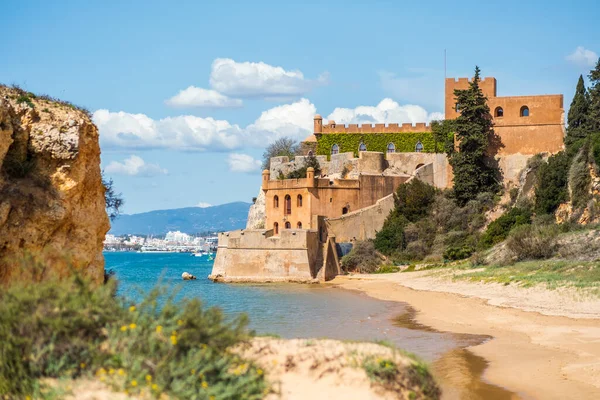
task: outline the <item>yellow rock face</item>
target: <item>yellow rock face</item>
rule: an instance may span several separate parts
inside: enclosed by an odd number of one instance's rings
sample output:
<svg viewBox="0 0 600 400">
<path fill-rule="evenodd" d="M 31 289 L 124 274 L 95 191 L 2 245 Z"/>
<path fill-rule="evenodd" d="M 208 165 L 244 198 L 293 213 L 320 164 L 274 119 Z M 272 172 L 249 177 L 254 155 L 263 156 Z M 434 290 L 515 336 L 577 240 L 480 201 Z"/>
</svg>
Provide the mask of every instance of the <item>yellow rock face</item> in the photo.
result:
<svg viewBox="0 0 600 400">
<path fill-rule="evenodd" d="M 97 128 L 85 113 L 69 105 L 40 98 L 12 89 L 0 86 L 0 284 L 17 279 L 39 280 L 54 276 L 66 276 L 76 269 L 97 282 L 102 282 L 104 271 L 104 260 L 102 254 L 102 244 L 109 225 L 104 202 L 104 189 L 101 178 L 99 137 Z"/>
</svg>

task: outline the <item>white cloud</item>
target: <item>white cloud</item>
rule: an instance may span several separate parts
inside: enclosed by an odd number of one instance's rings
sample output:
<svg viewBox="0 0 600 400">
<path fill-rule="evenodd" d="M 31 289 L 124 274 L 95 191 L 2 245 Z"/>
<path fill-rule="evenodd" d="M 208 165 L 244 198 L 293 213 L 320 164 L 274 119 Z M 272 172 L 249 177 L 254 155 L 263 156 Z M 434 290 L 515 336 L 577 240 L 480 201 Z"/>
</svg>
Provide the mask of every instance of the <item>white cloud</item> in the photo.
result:
<svg viewBox="0 0 600 400">
<path fill-rule="evenodd" d="M 209 203 L 205 202 L 199 202 L 196 206 L 196 207 L 203 208 L 207 208 L 213 206 Z"/>
<path fill-rule="evenodd" d="M 327 120 L 333 120 L 339 124 L 347 124 L 351 123 L 356 124 L 389 123 L 407 123 L 428 122 L 438 119 L 443 119 L 444 115 L 438 112 L 428 113 L 423 107 L 415 105 L 401 105 L 395 101 L 389 98 L 385 98 L 376 106 L 359 106 L 353 109 L 347 108 L 336 108 L 327 118 Z"/>
<path fill-rule="evenodd" d="M 122 162 L 112 161 L 105 169 L 106 172 L 120 175 L 139 176 L 150 177 L 162 174 L 168 174 L 167 170 L 162 168 L 156 164 L 147 164 L 140 156 L 132 155 Z"/>
<path fill-rule="evenodd" d="M 227 161 L 229 165 L 230 171 L 235 172 L 244 172 L 246 173 L 259 171 L 261 166 L 261 161 L 253 158 L 252 156 L 245 154 L 231 153 L 233 154 L 229 154 Z"/>
<path fill-rule="evenodd" d="M 288 71 L 281 67 L 267 64 L 263 62 L 237 62 L 231 59 L 219 58 L 213 61 L 210 79 L 210 86 L 219 92 L 230 96 L 245 97 L 280 97 L 299 96 L 305 94 L 317 85 L 327 84 L 329 80 L 329 73 L 324 73 L 315 80 L 306 79 L 301 71 L 296 70 Z"/>
<path fill-rule="evenodd" d="M 186 89 L 182 90 L 176 95 L 165 101 L 168 106 L 184 108 L 187 107 L 192 107 L 229 108 L 242 107 L 242 100 L 238 99 L 230 98 L 214 90 L 199 88 L 194 86 L 190 86 Z"/>
<path fill-rule="evenodd" d="M 133 114 L 122 112 L 112 112 L 102 109 L 93 113 L 93 120 L 99 128 L 102 146 L 137 149 L 164 148 L 183 150 L 196 150 L 229 151 L 245 147 L 263 147 L 280 137 L 289 136 L 302 141 L 312 131 L 313 119 L 316 107 L 305 98 L 294 103 L 278 106 L 263 112 L 255 122 L 244 128 L 224 120 L 218 120 L 187 115 L 154 120 L 144 114 Z"/>
<path fill-rule="evenodd" d="M 123 112 L 111 112 L 107 110 L 99 110 L 94 113 L 93 119 L 100 131 L 100 138 L 103 148 L 151 149 L 156 148 L 196 151 L 233 151 L 243 148 L 263 148 L 277 139 L 286 136 L 301 141 L 313 132 L 313 118 L 317 111 L 315 106 L 308 100 L 303 98 L 293 103 L 281 105 L 264 111 L 254 122 L 244 127 L 222 120 L 186 115 L 155 120 L 143 114 L 131 114 Z M 327 118 L 341 124 L 354 123 L 406 123 L 429 122 L 434 119 L 443 119 L 443 113 L 428 113 L 423 107 L 415 105 L 402 105 L 387 97 L 375 106 L 361 106 L 354 108 L 336 108 Z"/>
<path fill-rule="evenodd" d="M 591 50 L 587 49 L 582 46 L 578 46 L 571 55 L 566 56 L 566 60 L 571 62 L 577 65 L 587 67 L 591 67 L 595 66 L 599 58 L 598 54 Z"/>
</svg>

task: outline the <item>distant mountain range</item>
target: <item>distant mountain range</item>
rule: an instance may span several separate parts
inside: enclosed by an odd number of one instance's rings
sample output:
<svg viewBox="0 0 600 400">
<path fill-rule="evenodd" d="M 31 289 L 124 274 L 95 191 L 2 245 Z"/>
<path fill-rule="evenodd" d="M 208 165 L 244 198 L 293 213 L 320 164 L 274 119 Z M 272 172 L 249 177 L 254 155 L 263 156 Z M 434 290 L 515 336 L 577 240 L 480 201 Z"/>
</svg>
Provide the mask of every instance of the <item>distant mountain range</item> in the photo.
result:
<svg viewBox="0 0 600 400">
<path fill-rule="evenodd" d="M 170 231 L 180 231 L 190 234 L 194 234 L 212 231 L 226 231 L 244 228 L 246 224 L 250 203 L 240 202 L 236 202 L 205 208 L 193 207 L 165 210 L 159 210 L 136 214 L 123 214 L 113 221 L 109 233 L 115 235 L 131 234 L 146 235 L 163 235 Z"/>
</svg>

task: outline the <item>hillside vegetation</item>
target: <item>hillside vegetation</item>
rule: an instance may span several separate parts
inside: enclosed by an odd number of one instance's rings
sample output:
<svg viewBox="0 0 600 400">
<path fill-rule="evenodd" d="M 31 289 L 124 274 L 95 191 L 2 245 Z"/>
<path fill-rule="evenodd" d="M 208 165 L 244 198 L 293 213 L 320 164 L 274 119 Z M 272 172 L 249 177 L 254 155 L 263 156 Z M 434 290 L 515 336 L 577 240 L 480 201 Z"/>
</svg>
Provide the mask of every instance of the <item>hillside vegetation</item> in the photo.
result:
<svg viewBox="0 0 600 400">
<path fill-rule="evenodd" d="M 597 287 L 600 243 L 593 230 L 600 221 L 600 60 L 590 75 L 591 88 L 586 89 L 581 78 L 569 113 L 569 123 L 564 150 L 551 156 L 540 154 L 530 159 L 525 172 L 531 176 L 531 189 L 516 188 L 505 194 L 496 184 L 492 162 L 486 161 L 480 147 L 489 144 L 484 137 L 493 138 L 493 128 L 486 121 L 491 121 L 489 110 L 481 104 L 481 92 L 477 86 L 478 70 L 469 90 L 455 92 L 456 98 L 461 100 L 461 116 L 456 120 L 437 123 L 440 127 L 452 128 L 460 140 L 460 151 L 455 153 L 453 147 L 447 149 L 455 173 L 454 188 L 442 191 L 417 180 L 401 185 L 395 194 L 395 206 L 373 241 L 373 248 L 395 265 L 425 263 L 436 266 L 459 260 L 470 260 L 460 264 L 462 268 L 479 267 L 483 270 L 460 276 L 504 281 L 509 277 L 526 282 L 561 282 L 578 286 Z M 390 271 L 385 262 L 372 266 L 377 258 L 358 254 L 369 246 L 358 245 L 345 260 L 362 260 L 364 264 L 354 261 L 349 270 Z M 544 263 L 531 260 L 553 260 Z"/>
</svg>

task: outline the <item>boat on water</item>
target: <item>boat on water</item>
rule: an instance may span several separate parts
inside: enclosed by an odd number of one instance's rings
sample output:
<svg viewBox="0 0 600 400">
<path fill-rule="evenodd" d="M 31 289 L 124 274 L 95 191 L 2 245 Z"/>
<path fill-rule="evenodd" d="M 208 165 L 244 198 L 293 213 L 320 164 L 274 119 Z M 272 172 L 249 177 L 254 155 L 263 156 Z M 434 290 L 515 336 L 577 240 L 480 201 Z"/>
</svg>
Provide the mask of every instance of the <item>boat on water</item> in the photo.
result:
<svg viewBox="0 0 600 400">
<path fill-rule="evenodd" d="M 190 254 L 193 256 L 198 257 L 202 257 L 207 254 L 207 253 L 201 250 L 202 251 L 195 252 Z"/>
</svg>

